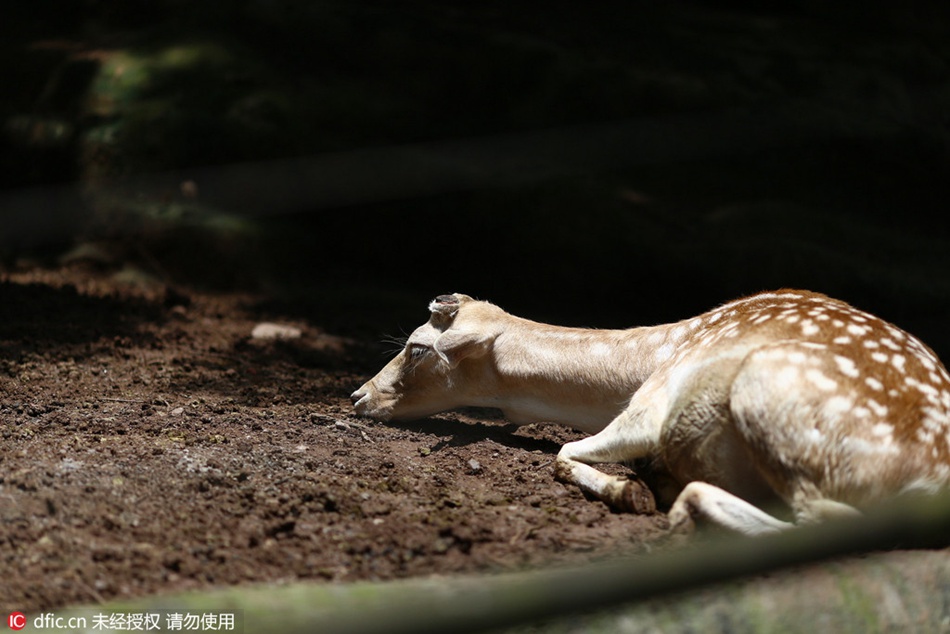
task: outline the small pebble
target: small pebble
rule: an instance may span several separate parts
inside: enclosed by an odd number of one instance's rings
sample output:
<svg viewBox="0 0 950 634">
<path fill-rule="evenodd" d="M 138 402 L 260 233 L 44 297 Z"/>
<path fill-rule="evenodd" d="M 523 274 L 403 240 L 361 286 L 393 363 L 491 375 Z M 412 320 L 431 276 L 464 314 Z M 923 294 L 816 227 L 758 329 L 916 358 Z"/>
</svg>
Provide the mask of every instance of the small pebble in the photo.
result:
<svg viewBox="0 0 950 634">
<path fill-rule="evenodd" d="M 288 339 L 296 339 L 302 337 L 302 332 L 299 328 L 273 323 L 263 322 L 256 325 L 252 331 L 251 336 L 253 339 L 262 340 Z"/>
</svg>

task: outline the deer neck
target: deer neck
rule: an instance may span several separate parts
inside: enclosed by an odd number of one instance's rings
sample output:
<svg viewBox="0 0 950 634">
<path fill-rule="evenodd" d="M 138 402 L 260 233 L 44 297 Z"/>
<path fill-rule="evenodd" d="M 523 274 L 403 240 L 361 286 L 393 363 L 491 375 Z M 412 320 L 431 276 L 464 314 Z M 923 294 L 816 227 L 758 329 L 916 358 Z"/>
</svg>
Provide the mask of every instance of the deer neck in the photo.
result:
<svg viewBox="0 0 950 634">
<path fill-rule="evenodd" d="M 492 377 L 480 384 L 490 386 L 474 404 L 500 408 L 509 420 L 516 423 L 551 422 L 563 424 L 591 433 L 601 430 L 626 407 L 631 397 L 656 368 L 670 357 L 686 335 L 686 329 L 671 325 L 619 330 L 596 330 L 550 326 L 514 318 L 514 322 L 496 339 L 493 354 Z"/>
</svg>

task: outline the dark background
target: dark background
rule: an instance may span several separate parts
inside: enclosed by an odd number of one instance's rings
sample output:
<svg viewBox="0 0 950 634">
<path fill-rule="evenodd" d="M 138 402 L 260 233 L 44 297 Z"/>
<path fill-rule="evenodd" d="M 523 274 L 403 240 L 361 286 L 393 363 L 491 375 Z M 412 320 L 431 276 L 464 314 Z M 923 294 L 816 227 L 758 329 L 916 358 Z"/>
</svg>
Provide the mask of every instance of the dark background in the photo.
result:
<svg viewBox="0 0 950 634">
<path fill-rule="evenodd" d="M 0 267 L 86 266 L 132 283 L 257 292 L 331 331 L 364 337 L 410 329 L 424 320 L 427 299 L 444 292 L 466 292 L 536 319 L 603 327 L 654 323 L 690 316 L 739 295 L 787 285 L 831 293 L 901 324 L 949 357 L 950 269 L 947 206 L 950 141 L 950 12 L 943 3 L 699 2 L 395 2 L 54 0 L 8 5 L 2 23 Z"/>
</svg>

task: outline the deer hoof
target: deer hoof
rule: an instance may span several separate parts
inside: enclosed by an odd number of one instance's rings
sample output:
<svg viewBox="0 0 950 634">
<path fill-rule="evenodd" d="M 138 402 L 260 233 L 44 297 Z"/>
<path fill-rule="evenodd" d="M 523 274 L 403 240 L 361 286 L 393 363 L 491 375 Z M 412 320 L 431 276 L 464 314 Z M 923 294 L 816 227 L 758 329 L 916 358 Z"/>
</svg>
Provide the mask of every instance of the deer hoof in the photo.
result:
<svg viewBox="0 0 950 634">
<path fill-rule="evenodd" d="M 570 483 L 574 482 L 571 463 L 565 460 L 557 459 L 554 468 L 554 475 L 556 480 L 565 483 Z"/>
<path fill-rule="evenodd" d="M 669 529 L 672 534 L 688 535 L 694 532 L 696 528 L 695 520 L 686 508 L 686 504 L 674 504 L 667 517 L 669 525 Z"/>
<path fill-rule="evenodd" d="M 652 514 L 656 512 L 656 504 L 654 496 L 648 487 L 640 479 L 628 479 L 623 484 L 620 498 L 618 506 L 625 511 L 640 514 Z"/>
</svg>

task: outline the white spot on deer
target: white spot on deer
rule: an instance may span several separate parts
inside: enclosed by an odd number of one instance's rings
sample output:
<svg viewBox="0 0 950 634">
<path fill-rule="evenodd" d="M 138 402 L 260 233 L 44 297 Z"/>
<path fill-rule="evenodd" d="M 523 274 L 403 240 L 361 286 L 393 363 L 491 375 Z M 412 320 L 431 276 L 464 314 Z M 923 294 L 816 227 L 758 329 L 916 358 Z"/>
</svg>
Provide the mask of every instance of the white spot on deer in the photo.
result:
<svg viewBox="0 0 950 634">
<path fill-rule="evenodd" d="M 872 389 L 876 391 L 883 391 L 884 387 L 882 382 L 877 379 L 873 377 L 865 377 L 865 383 Z"/>
<path fill-rule="evenodd" d="M 765 313 L 760 315 L 753 319 L 752 319 L 751 323 L 756 325 L 761 324 L 771 319 L 772 315 Z"/>
<path fill-rule="evenodd" d="M 839 371 L 849 377 L 856 378 L 860 375 L 860 373 L 856 365 L 852 359 L 839 355 L 835 355 L 834 359 Z"/>
<path fill-rule="evenodd" d="M 838 383 L 824 374 L 819 370 L 815 368 L 811 368 L 805 371 L 805 377 L 814 385 L 819 389 L 825 391 L 832 391 L 838 388 Z"/>
<path fill-rule="evenodd" d="M 891 361 L 895 368 L 900 372 L 905 372 L 905 357 L 899 354 L 894 354 L 891 359 Z"/>
<path fill-rule="evenodd" d="M 829 418 L 836 418 L 843 414 L 852 410 L 854 406 L 853 401 L 847 397 L 838 395 L 830 398 L 824 403 L 823 410 L 824 414 Z"/>
<path fill-rule="evenodd" d="M 907 337 L 904 332 L 889 324 L 888 323 L 887 328 L 890 335 L 899 341 L 904 341 Z"/>
<path fill-rule="evenodd" d="M 892 340 L 886 337 L 881 339 L 881 344 L 889 348 L 894 351 L 899 351 L 903 348 Z"/>
<path fill-rule="evenodd" d="M 803 335 L 807 336 L 811 336 L 816 334 L 820 332 L 820 328 L 810 319 L 805 319 L 801 324 L 802 331 Z"/>
<path fill-rule="evenodd" d="M 907 343 L 907 346 L 919 356 L 924 356 L 928 354 L 927 350 L 922 343 L 915 339 L 911 338 Z"/>
<path fill-rule="evenodd" d="M 889 410 L 886 406 L 882 405 L 873 399 L 867 399 L 866 404 L 879 418 L 883 418 L 887 415 Z"/>
<path fill-rule="evenodd" d="M 894 426 L 888 423 L 877 423 L 871 428 L 871 432 L 874 436 L 883 437 L 888 437 L 893 435 L 894 430 Z"/>
<path fill-rule="evenodd" d="M 836 327 L 840 328 L 845 326 L 845 322 L 839 319 L 832 319 L 832 324 Z"/>
<path fill-rule="evenodd" d="M 942 432 L 946 424 L 946 418 L 941 416 L 942 412 L 939 410 L 931 407 L 922 408 L 926 415 L 922 425 L 929 430 L 937 433 Z"/>
<path fill-rule="evenodd" d="M 926 395 L 937 397 L 939 396 L 939 391 L 933 386 L 929 384 L 921 382 L 911 377 L 905 377 L 905 383 L 910 386 L 915 388 Z"/>
<path fill-rule="evenodd" d="M 863 346 L 870 349 L 875 349 L 880 347 L 880 343 L 876 341 L 872 340 L 866 340 L 863 342 Z"/>
<path fill-rule="evenodd" d="M 798 322 L 801 318 L 799 314 L 795 313 L 785 317 L 785 321 L 790 324 L 794 324 Z"/>
<path fill-rule="evenodd" d="M 846 451 L 863 454 L 874 457 L 879 454 L 892 455 L 899 453 L 900 449 L 887 439 L 883 442 L 869 442 L 860 438 L 849 437 L 842 440 L 842 448 Z"/>
<path fill-rule="evenodd" d="M 875 352 L 871 354 L 871 358 L 875 361 L 879 363 L 883 363 L 887 362 L 889 358 L 886 354 L 879 352 Z"/>
<path fill-rule="evenodd" d="M 839 345 L 846 345 L 851 343 L 852 339 L 847 336 L 839 336 L 832 340 L 833 343 Z"/>
<path fill-rule="evenodd" d="M 867 407 L 856 406 L 852 411 L 853 415 L 859 418 L 867 418 L 871 415 L 871 411 Z"/>
<path fill-rule="evenodd" d="M 866 331 L 865 327 L 857 324 L 852 323 L 847 325 L 847 331 L 853 335 L 858 336 L 863 336 Z"/>
</svg>

